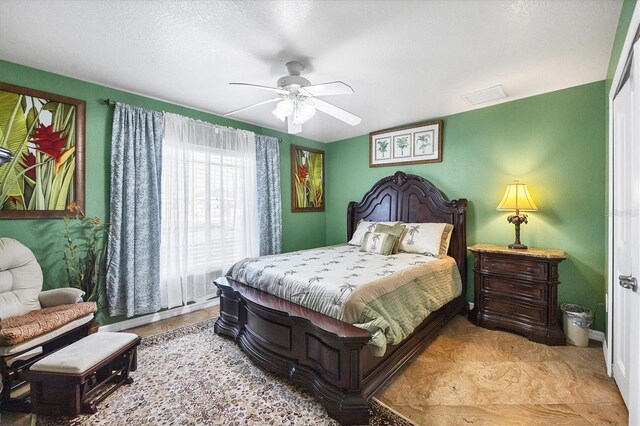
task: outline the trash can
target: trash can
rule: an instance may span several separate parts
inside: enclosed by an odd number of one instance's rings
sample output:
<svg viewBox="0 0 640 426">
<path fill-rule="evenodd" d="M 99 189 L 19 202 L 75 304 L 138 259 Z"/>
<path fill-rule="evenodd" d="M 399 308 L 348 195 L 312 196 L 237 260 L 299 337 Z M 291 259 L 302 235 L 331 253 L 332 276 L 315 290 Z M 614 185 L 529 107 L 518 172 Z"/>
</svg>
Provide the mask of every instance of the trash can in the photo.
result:
<svg viewBox="0 0 640 426">
<path fill-rule="evenodd" d="M 593 312 L 589 308 L 575 304 L 562 303 L 560 307 L 563 314 L 563 327 L 565 334 L 567 344 L 582 347 L 587 347 L 589 343 L 589 328 L 593 321 Z"/>
</svg>

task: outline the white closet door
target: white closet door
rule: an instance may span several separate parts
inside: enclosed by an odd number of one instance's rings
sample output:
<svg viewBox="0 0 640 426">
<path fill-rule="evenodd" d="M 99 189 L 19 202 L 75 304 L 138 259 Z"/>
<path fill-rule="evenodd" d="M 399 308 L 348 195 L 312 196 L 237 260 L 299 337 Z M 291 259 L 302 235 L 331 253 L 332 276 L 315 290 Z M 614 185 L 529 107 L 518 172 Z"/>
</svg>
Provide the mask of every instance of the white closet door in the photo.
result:
<svg viewBox="0 0 640 426">
<path fill-rule="evenodd" d="M 636 45 L 630 77 L 613 102 L 614 113 L 613 184 L 614 191 L 613 198 L 614 209 L 613 224 L 613 322 L 612 326 L 613 340 L 613 376 L 630 411 L 630 421 L 637 416 L 639 351 L 638 353 L 640 297 L 637 286 L 637 281 L 640 277 L 640 120 L 638 116 L 640 110 L 640 51 Z"/>
</svg>

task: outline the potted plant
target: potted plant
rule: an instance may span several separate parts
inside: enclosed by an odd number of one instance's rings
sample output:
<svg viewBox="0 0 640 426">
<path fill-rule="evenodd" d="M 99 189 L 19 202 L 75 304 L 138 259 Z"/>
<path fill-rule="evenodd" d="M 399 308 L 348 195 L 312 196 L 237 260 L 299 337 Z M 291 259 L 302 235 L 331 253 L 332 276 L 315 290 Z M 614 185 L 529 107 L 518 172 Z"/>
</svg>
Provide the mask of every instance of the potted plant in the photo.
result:
<svg viewBox="0 0 640 426">
<path fill-rule="evenodd" d="M 106 270 L 104 250 L 109 224 L 96 217 L 87 217 L 74 201 L 66 209 L 64 220 L 65 227 L 63 256 L 67 278 L 69 286 L 85 291 L 84 300 L 96 302 L 97 306 L 96 318 L 99 317 L 104 307 L 104 288 L 103 283 Z"/>
</svg>

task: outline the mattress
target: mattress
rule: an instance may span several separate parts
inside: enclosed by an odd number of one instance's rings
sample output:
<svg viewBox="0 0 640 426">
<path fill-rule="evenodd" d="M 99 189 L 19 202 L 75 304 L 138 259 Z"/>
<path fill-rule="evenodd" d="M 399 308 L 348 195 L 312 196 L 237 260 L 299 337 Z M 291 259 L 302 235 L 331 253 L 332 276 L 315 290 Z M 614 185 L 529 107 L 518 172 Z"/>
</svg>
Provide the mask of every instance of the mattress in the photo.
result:
<svg viewBox="0 0 640 426">
<path fill-rule="evenodd" d="M 406 337 L 431 313 L 461 294 L 462 290 L 461 278 L 454 259 L 448 256 L 441 259 L 413 253 L 400 253 L 387 256 L 360 251 L 358 246 L 339 245 L 276 255 L 245 259 L 232 266 L 226 276 L 242 283 L 369 331 L 373 335 L 369 345 L 374 355 L 382 356 L 388 345 L 396 345 Z"/>
</svg>

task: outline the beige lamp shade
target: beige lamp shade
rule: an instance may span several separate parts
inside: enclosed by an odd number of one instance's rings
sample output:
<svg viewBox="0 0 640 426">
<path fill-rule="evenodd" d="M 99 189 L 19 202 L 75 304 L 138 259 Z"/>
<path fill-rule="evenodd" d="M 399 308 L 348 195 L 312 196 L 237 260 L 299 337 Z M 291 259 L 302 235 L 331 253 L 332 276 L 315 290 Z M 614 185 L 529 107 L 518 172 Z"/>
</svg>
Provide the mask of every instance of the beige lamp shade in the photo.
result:
<svg viewBox="0 0 640 426">
<path fill-rule="evenodd" d="M 537 211 L 538 209 L 531 197 L 528 191 L 526 184 L 520 182 L 516 180 L 513 184 L 508 184 L 504 197 L 496 209 L 500 211 Z"/>
</svg>

